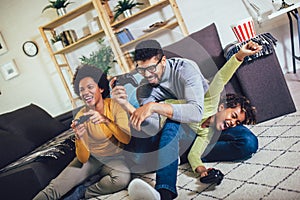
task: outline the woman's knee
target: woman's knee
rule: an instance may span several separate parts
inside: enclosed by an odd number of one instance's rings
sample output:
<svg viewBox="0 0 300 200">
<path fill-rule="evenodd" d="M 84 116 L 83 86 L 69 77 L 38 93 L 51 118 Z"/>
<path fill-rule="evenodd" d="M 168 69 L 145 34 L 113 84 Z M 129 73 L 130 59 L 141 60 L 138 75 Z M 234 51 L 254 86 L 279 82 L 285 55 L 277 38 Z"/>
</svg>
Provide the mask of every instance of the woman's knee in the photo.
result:
<svg viewBox="0 0 300 200">
<path fill-rule="evenodd" d="M 119 191 L 126 188 L 128 185 L 131 179 L 131 175 L 129 171 L 123 170 L 122 171 L 111 169 L 107 174 L 102 177 L 99 181 L 92 185 L 87 188 L 85 192 L 85 198 L 90 198 L 101 195 L 111 194 Z"/>
<path fill-rule="evenodd" d="M 126 187 L 129 183 L 131 178 L 131 174 L 129 169 L 125 162 L 120 160 L 121 161 L 114 161 L 110 163 L 107 163 L 110 165 L 104 167 L 103 171 L 106 176 L 107 180 L 101 183 L 109 186 L 110 185 L 117 189 L 122 189 Z"/>
<path fill-rule="evenodd" d="M 131 178 L 130 173 L 120 172 L 115 172 L 108 174 L 103 177 L 96 183 L 92 185 L 87 188 L 85 194 L 85 198 L 90 198 L 101 195 L 111 194 L 119 191 L 126 188 L 127 187 L 129 183 Z"/>
</svg>

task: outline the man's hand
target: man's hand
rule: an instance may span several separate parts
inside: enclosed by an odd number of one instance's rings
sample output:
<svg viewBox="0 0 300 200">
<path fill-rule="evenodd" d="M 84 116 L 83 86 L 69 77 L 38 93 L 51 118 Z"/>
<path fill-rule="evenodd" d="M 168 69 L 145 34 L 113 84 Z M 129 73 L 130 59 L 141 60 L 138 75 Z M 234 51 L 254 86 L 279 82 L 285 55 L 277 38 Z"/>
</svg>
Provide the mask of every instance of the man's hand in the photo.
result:
<svg viewBox="0 0 300 200">
<path fill-rule="evenodd" d="M 115 86 L 113 87 L 115 80 L 116 82 L 116 77 L 115 77 L 110 81 L 110 85 L 112 89 L 111 92 L 111 96 L 113 100 L 123 107 L 124 106 L 128 103 L 127 97 L 128 98 L 125 87 L 123 86 Z"/>
<path fill-rule="evenodd" d="M 246 56 L 250 56 L 255 54 L 259 52 L 262 48 L 263 47 L 258 44 L 252 41 L 249 41 L 249 42 L 242 46 L 239 51 L 235 54 L 236 58 L 240 61 L 243 61 Z"/>
<path fill-rule="evenodd" d="M 123 86 L 116 86 L 112 89 L 111 94 L 111 96 L 113 100 L 123 107 L 127 105 L 128 103 L 127 97 L 128 98 L 125 87 Z"/>
<path fill-rule="evenodd" d="M 139 131 L 141 130 L 141 123 L 147 118 L 152 115 L 153 111 L 152 108 L 155 103 L 151 102 L 150 102 L 136 109 L 135 110 L 131 115 L 130 120 L 133 127 L 134 128 Z"/>
<path fill-rule="evenodd" d="M 125 87 L 120 85 L 113 87 L 114 82 L 116 79 L 116 77 L 115 77 L 110 81 L 110 85 L 112 88 L 111 93 L 111 98 L 117 103 L 126 111 L 131 115 L 135 110 L 135 107 L 130 104 L 128 100 L 128 95 L 127 97 L 126 89 Z"/>
</svg>

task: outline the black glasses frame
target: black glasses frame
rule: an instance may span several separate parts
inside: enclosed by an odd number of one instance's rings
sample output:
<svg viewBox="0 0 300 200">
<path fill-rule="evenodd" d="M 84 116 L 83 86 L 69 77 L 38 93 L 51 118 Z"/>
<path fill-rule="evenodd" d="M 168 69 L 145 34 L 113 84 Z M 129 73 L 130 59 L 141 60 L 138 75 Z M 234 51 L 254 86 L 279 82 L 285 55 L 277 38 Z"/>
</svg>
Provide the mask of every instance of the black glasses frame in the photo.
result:
<svg viewBox="0 0 300 200">
<path fill-rule="evenodd" d="M 151 73 L 155 72 L 157 67 L 162 60 L 163 55 L 162 57 L 161 55 L 161 57 L 157 63 L 144 68 L 142 67 L 138 67 L 138 65 L 136 65 L 136 71 L 141 74 L 145 74 L 145 72 L 146 70 Z"/>
</svg>

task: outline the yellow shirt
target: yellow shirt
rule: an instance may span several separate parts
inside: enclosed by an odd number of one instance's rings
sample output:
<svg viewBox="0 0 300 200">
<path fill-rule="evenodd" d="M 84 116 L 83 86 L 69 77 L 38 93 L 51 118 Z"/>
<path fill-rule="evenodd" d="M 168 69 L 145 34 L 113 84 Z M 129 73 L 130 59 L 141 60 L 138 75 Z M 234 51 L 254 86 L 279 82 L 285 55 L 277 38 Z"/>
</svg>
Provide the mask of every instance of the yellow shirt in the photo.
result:
<svg viewBox="0 0 300 200">
<path fill-rule="evenodd" d="M 90 121 L 85 122 L 87 129 L 87 134 L 84 135 L 83 138 L 75 141 L 76 147 L 76 155 L 79 160 L 84 163 L 89 159 L 89 153 L 97 157 L 106 156 L 111 156 L 119 154 L 123 148 L 123 144 L 128 144 L 131 138 L 129 125 L 128 118 L 126 111 L 122 109 L 120 105 L 116 103 L 110 98 L 106 98 L 104 101 L 104 115 L 111 121 L 107 123 L 95 124 Z M 77 119 L 84 114 L 83 113 L 87 111 L 86 108 L 82 108 L 76 115 L 75 119 Z"/>
</svg>

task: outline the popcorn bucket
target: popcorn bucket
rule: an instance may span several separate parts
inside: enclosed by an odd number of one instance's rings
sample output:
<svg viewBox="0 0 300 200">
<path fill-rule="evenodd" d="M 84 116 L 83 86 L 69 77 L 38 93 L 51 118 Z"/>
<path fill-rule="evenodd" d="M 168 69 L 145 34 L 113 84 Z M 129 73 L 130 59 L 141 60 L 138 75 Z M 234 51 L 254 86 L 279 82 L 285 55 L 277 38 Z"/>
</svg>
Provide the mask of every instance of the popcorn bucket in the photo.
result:
<svg viewBox="0 0 300 200">
<path fill-rule="evenodd" d="M 233 31 L 239 42 L 242 42 L 250 39 L 256 36 L 256 33 L 254 27 L 254 23 L 252 17 L 250 17 L 239 21 L 235 24 L 231 25 L 231 27 Z"/>
</svg>

